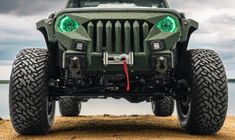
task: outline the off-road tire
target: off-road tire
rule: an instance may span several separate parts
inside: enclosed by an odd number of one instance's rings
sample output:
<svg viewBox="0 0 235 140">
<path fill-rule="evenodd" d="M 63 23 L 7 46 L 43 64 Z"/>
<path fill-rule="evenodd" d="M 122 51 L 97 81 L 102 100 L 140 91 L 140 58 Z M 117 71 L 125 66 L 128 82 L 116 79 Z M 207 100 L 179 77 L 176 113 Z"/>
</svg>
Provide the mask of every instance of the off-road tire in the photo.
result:
<svg viewBox="0 0 235 140">
<path fill-rule="evenodd" d="M 167 97 L 167 96 L 165 97 L 153 99 L 151 102 L 152 108 L 152 110 L 155 116 L 166 117 L 171 116 L 173 114 L 174 110 L 174 99 L 171 97 Z"/>
<path fill-rule="evenodd" d="M 43 134 L 47 134 L 52 125 L 54 120 L 55 106 L 55 101 L 51 101 L 48 96 L 49 96 L 49 89 L 48 85 L 49 77 L 48 51 L 45 49 L 23 49 L 17 56 L 14 62 L 11 75 L 10 82 L 9 104 L 10 106 L 10 115 L 13 127 L 19 134 L 28 134 L 30 135 Z"/>
<path fill-rule="evenodd" d="M 59 100 L 59 109 L 62 116 L 69 116 L 67 117 L 78 116 L 80 114 L 81 108 L 81 102 L 77 100 L 76 100 L 72 97 L 65 97 L 67 98 L 63 98 Z"/>
<path fill-rule="evenodd" d="M 215 52 L 211 50 L 190 50 L 185 53 L 183 60 L 181 60 L 185 62 L 182 68 L 183 70 L 181 74 L 185 77 L 188 83 L 190 90 L 185 99 L 179 100 L 177 101 L 177 105 L 178 117 L 182 128 L 187 132 L 191 134 L 197 134 L 204 135 L 213 134 L 219 131 L 223 125 L 226 117 L 228 102 L 228 93 L 227 80 L 225 70 L 221 60 Z"/>
</svg>

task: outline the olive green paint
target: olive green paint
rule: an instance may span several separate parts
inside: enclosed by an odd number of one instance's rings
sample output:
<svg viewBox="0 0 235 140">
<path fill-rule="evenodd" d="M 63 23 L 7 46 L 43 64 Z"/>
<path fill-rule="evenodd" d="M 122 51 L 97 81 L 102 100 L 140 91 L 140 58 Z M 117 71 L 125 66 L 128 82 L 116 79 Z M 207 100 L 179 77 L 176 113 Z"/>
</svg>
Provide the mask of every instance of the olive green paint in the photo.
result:
<svg viewBox="0 0 235 140">
<path fill-rule="evenodd" d="M 171 49 L 176 46 L 177 42 L 184 42 L 188 40 L 188 36 L 193 30 L 198 28 L 198 23 L 193 20 L 189 19 L 185 19 L 181 17 L 179 13 L 173 10 L 169 9 L 153 9 L 155 8 L 138 9 L 132 8 L 134 9 L 124 9 L 120 10 L 114 9 L 95 9 L 91 10 L 87 9 L 65 9 L 58 12 L 53 19 L 46 19 L 41 21 L 36 24 L 38 29 L 44 28 L 47 32 L 49 41 L 54 42 L 56 41 L 67 50 L 74 50 L 75 42 L 83 42 L 86 48 L 86 53 L 87 63 L 86 72 L 123 72 L 122 66 L 104 66 L 102 59 L 102 49 L 104 45 L 102 41 L 104 36 L 102 35 L 106 34 L 107 48 L 108 52 L 120 53 L 122 51 L 128 53 L 131 47 L 135 47 L 134 58 L 134 66 L 130 67 L 130 71 L 136 72 L 140 71 L 143 72 L 152 72 L 152 66 L 151 55 L 152 53 L 150 48 L 153 41 L 162 41 L 164 46 L 163 51 L 168 52 L 169 55 L 171 55 Z M 61 32 L 57 26 L 60 20 L 63 16 L 68 16 L 74 20 L 81 24 L 81 25 L 76 31 L 72 32 Z M 160 21 L 169 16 L 174 18 L 177 25 L 177 30 L 174 32 L 163 32 L 155 25 Z M 130 20 L 134 21 L 132 27 L 127 21 L 124 25 L 126 37 L 122 40 L 119 21 L 118 21 L 111 27 L 109 22 L 103 23 L 98 21 L 106 20 L 110 21 L 114 20 Z M 130 41 L 128 28 L 133 27 L 134 38 L 140 38 L 140 31 L 142 31 L 145 40 L 142 45 L 138 40 L 135 40 L 134 46 L 131 46 Z M 112 38 L 111 31 L 116 28 L 115 38 L 115 42 L 111 42 Z M 92 39 L 95 37 L 93 32 L 95 26 L 97 27 L 96 42 Z M 138 23 L 138 19 L 147 22 L 144 24 Z M 140 52 L 140 46 L 144 46 L 143 52 Z M 124 50 L 121 50 L 122 47 L 121 42 L 124 42 Z M 94 43 L 98 44 L 95 49 L 93 46 Z M 147 25 L 153 24 L 152 29 Z M 92 23 L 93 20 L 97 20 L 97 23 Z M 106 28 L 106 32 L 103 33 L 103 28 Z M 88 25 L 87 31 L 84 25 Z M 142 26 L 143 30 L 140 30 L 140 26 Z"/>
<path fill-rule="evenodd" d="M 47 39 L 48 39 L 49 42 L 55 42 L 54 32 L 53 19 L 44 19 L 40 21 L 36 24 L 38 30 L 43 31 L 41 30 L 45 30 L 47 34 L 47 36 L 43 36 Z"/>
<path fill-rule="evenodd" d="M 191 19 L 182 19 L 182 34 L 181 41 L 183 42 L 188 41 L 188 40 L 190 36 L 189 33 L 190 35 L 190 29 L 191 27 L 192 31 L 197 30 L 199 25 L 197 22 Z"/>
</svg>

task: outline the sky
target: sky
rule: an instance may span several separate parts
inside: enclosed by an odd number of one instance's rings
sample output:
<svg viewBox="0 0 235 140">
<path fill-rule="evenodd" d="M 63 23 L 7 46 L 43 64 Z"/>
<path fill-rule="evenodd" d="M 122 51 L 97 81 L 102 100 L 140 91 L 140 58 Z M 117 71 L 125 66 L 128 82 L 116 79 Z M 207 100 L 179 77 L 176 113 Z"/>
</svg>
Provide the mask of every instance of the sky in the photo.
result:
<svg viewBox="0 0 235 140">
<path fill-rule="evenodd" d="M 18 0 L 0 0 L 0 70 L 0 79 L 9 79 L 11 68 L 11 64 L 16 55 L 21 49 L 26 48 L 30 48 L 34 47 L 39 48 L 46 48 L 43 37 L 40 32 L 36 30 L 36 26 L 35 23 L 41 19 L 48 17 L 49 13 L 56 11 L 58 11 L 63 8 L 66 2 L 65 0 Z M 218 1 L 212 0 L 168 0 L 171 8 L 179 11 L 184 12 L 187 18 L 191 18 L 197 20 L 200 24 L 199 29 L 192 37 L 190 41 L 189 48 L 197 48 L 212 49 L 219 53 L 225 65 L 227 72 L 228 78 L 235 78 L 235 7 L 234 0 L 223 0 Z"/>
</svg>

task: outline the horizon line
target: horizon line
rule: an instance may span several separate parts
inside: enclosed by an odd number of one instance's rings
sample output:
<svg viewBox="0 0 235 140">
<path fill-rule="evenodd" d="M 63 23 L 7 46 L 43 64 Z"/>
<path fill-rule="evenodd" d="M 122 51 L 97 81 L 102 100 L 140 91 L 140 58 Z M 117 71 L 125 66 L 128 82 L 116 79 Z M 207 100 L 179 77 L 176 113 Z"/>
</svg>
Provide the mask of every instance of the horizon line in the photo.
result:
<svg viewBox="0 0 235 140">
<path fill-rule="evenodd" d="M 0 80 L 0 84 L 9 84 L 10 82 L 10 80 Z M 227 80 L 229 84 L 230 83 L 235 83 L 235 78 L 232 78 Z"/>
</svg>

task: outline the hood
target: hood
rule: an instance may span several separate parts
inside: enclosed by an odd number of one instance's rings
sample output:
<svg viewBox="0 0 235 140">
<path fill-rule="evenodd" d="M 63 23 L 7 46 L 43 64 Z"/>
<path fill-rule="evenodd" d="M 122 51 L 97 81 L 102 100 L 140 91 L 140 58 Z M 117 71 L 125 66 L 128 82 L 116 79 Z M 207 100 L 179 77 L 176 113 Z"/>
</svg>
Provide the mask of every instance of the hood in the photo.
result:
<svg viewBox="0 0 235 140">
<path fill-rule="evenodd" d="M 119 9 L 126 8 L 158 8 L 155 6 L 149 7 L 139 6 L 135 5 L 137 4 L 122 3 L 110 3 L 106 4 L 101 4 L 96 7 L 90 7 L 84 8 L 84 7 L 80 9 L 92 9 L 96 8 L 94 9 L 101 8 L 99 9 L 106 8 L 114 8 L 118 9 L 119 7 Z"/>
<path fill-rule="evenodd" d="M 134 4 L 124 4 L 126 3 L 119 4 L 119 3 L 117 4 L 100 4 L 99 6 L 95 7 L 76 8 L 69 8 L 63 9 L 60 11 L 56 13 L 56 17 L 57 16 L 64 14 L 83 13 L 95 14 L 104 13 L 110 13 L 108 12 L 116 13 L 120 12 L 135 13 L 133 12 L 140 13 L 146 13 L 144 14 L 150 13 L 148 14 L 154 13 L 171 14 L 175 15 L 175 16 L 180 18 L 180 14 L 176 11 L 172 9 L 166 8 L 148 7 L 137 6 Z"/>
</svg>

